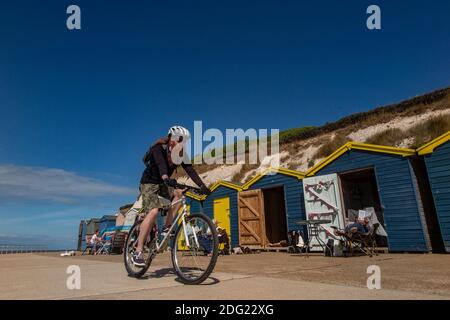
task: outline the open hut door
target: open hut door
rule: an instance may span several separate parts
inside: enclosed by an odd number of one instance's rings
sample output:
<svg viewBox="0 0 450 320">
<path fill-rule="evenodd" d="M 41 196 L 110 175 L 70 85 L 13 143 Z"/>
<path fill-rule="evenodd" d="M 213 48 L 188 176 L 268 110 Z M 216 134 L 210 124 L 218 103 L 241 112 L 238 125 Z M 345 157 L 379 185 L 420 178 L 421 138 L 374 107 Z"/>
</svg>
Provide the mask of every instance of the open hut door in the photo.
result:
<svg viewBox="0 0 450 320">
<path fill-rule="evenodd" d="M 265 227 L 264 206 L 263 191 L 259 189 L 257 190 L 252 190 L 239 192 L 238 197 L 239 234 L 239 244 L 242 246 L 251 246 L 264 247 L 267 243 Z"/>
<path fill-rule="evenodd" d="M 86 223 L 82 220 L 80 223 L 79 228 L 78 238 L 77 249 L 79 251 L 81 251 L 83 238 L 83 228 L 85 224 Z"/>
<path fill-rule="evenodd" d="M 331 220 L 331 223 L 320 225 L 321 232 L 319 234 L 321 240 L 326 243 L 327 233 L 333 233 L 331 226 L 335 226 L 341 229 L 345 227 L 344 220 L 344 215 L 342 211 L 342 205 L 340 188 L 338 174 L 330 174 L 328 175 L 316 176 L 304 179 L 303 184 L 305 204 L 306 214 L 308 220 L 316 219 L 325 220 Z M 321 249 L 321 248 L 316 239 L 312 238 L 311 244 L 313 249 Z"/>
</svg>

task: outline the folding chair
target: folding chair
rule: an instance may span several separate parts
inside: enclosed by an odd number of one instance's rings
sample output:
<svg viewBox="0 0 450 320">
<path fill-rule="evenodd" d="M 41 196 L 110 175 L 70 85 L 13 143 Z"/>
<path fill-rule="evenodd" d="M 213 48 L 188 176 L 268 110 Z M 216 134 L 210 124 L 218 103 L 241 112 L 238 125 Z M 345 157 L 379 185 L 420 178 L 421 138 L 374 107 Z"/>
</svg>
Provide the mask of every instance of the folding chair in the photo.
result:
<svg viewBox="0 0 450 320">
<path fill-rule="evenodd" d="M 349 241 L 354 245 L 354 248 L 356 248 L 367 255 L 371 257 L 374 255 L 379 255 L 376 251 L 376 234 L 378 229 L 380 225 L 376 222 L 368 233 L 356 233 L 353 238 Z"/>
<path fill-rule="evenodd" d="M 340 236 L 344 244 L 346 256 L 353 256 L 355 249 L 363 253 L 368 256 L 379 255 L 376 251 L 376 237 L 377 231 L 380 225 L 377 222 L 367 233 L 355 232 L 342 230 L 335 227 L 331 227 L 334 229 L 337 236 Z"/>
<path fill-rule="evenodd" d="M 110 254 L 111 250 L 111 242 L 109 241 L 100 241 L 98 245 L 99 247 L 97 251 L 96 252 L 97 256 L 99 254 Z"/>
</svg>

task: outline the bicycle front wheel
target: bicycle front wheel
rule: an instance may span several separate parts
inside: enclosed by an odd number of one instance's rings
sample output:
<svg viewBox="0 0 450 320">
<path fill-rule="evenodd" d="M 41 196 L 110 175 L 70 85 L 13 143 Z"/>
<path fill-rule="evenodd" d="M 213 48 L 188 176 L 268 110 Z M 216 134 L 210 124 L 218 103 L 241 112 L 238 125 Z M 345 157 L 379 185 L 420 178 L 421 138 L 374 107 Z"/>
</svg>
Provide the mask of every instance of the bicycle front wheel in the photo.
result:
<svg viewBox="0 0 450 320">
<path fill-rule="evenodd" d="M 181 222 L 176 231 L 172 247 L 172 261 L 175 271 L 182 283 L 189 284 L 199 284 L 206 280 L 212 272 L 216 263 L 218 255 L 218 237 L 216 227 L 208 216 L 199 213 L 185 216 L 185 228 Z"/>
<path fill-rule="evenodd" d="M 156 237 L 151 233 L 148 238 L 144 247 L 143 253 L 146 263 L 144 267 L 139 267 L 135 266 L 131 260 L 137 246 L 140 229 L 140 223 L 136 223 L 130 230 L 127 237 L 123 254 L 124 254 L 124 264 L 129 276 L 133 277 L 140 278 L 146 273 L 149 268 L 153 258 L 156 252 L 155 245 L 156 247 Z"/>
</svg>

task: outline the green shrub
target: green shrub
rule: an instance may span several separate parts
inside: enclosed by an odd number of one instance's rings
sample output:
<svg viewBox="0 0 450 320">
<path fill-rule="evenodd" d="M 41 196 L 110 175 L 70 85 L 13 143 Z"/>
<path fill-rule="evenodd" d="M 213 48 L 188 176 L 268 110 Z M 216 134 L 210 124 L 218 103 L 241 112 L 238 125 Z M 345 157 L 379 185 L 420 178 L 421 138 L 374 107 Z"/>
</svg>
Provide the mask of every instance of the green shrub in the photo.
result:
<svg viewBox="0 0 450 320">
<path fill-rule="evenodd" d="M 285 130 L 280 132 L 279 136 L 279 140 L 280 144 L 281 144 L 295 140 L 300 137 L 305 133 L 314 129 L 316 128 L 313 126 L 304 126 L 306 127 L 294 128 Z"/>
<path fill-rule="evenodd" d="M 409 137 L 413 138 L 414 142 L 411 148 L 416 148 L 432 140 L 450 130 L 450 115 L 441 115 L 443 116 L 438 116 L 417 124 L 406 131 L 396 128 L 388 129 L 372 136 L 365 141 L 366 143 L 391 146 L 397 146 L 405 139 Z"/>
<path fill-rule="evenodd" d="M 234 175 L 231 179 L 231 181 L 239 183 L 249 171 L 257 169 L 260 166 L 257 164 L 250 164 L 244 163 L 246 164 L 243 164 L 240 170 L 234 174 Z"/>
<path fill-rule="evenodd" d="M 450 115 L 441 115 L 428 120 L 424 122 L 418 124 L 414 126 L 408 130 L 408 134 L 414 138 L 414 143 L 412 147 L 416 148 L 434 139 L 448 131 L 450 131 Z"/>
<path fill-rule="evenodd" d="M 312 159 L 313 160 L 326 157 L 333 153 L 335 151 L 349 141 L 351 140 L 344 135 L 337 134 L 332 140 L 331 140 L 323 144 L 317 151 L 314 155 Z"/>
<path fill-rule="evenodd" d="M 380 145 L 392 146 L 396 146 L 400 144 L 402 140 L 406 138 L 407 134 L 403 131 L 397 128 L 392 128 L 378 133 L 372 136 L 365 141 L 366 143 Z"/>
</svg>

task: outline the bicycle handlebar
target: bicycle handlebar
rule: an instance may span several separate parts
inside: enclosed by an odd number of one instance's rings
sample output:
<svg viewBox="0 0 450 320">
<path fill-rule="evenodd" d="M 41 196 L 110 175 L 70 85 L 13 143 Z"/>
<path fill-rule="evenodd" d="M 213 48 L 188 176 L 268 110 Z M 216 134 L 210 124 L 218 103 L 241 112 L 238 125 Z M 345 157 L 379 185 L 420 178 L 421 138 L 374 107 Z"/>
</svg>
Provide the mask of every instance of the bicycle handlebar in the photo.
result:
<svg viewBox="0 0 450 320">
<path fill-rule="evenodd" d="M 198 194 L 200 195 L 204 195 L 203 194 L 200 188 L 187 185 L 178 183 L 177 183 L 174 185 L 171 186 L 177 189 L 186 189 L 183 192 L 184 194 L 188 192 L 189 191 L 193 191 Z"/>
</svg>

